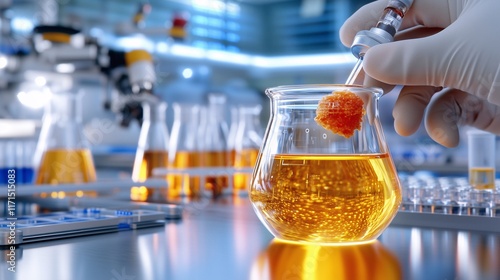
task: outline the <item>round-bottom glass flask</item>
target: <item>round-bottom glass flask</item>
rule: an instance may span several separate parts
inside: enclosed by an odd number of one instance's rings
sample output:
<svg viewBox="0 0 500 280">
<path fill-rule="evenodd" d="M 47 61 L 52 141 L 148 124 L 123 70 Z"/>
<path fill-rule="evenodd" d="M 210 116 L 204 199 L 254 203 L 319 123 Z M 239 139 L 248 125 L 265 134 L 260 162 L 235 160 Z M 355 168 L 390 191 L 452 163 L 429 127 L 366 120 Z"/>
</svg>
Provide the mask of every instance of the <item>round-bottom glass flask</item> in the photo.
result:
<svg viewBox="0 0 500 280">
<path fill-rule="evenodd" d="M 401 189 L 396 170 L 386 144 L 378 117 L 377 102 L 382 93 L 381 89 L 339 85 L 303 85 L 301 86 L 284 86 L 267 89 L 266 93 L 271 100 L 271 118 L 266 131 L 252 179 L 250 197 L 253 207 L 260 219 L 273 235 L 279 238 L 291 241 L 323 243 L 342 243 L 365 242 L 376 239 L 389 224 L 397 212 L 401 199 Z M 326 120 L 331 126 L 327 129 L 317 121 L 320 117 L 317 113 L 326 114 Z M 326 96 L 334 97 L 329 101 L 321 100 Z M 317 109 L 322 101 L 322 110 Z M 352 128 L 352 135 L 346 133 Z M 359 107 L 353 106 L 356 101 Z"/>
</svg>

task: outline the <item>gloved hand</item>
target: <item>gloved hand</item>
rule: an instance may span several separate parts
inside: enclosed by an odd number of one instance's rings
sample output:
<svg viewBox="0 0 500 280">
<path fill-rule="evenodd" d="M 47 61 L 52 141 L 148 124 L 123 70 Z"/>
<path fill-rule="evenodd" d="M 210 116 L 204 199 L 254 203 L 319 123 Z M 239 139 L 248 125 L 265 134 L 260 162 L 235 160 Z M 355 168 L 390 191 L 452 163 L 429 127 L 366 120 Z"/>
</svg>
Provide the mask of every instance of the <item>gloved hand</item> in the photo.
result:
<svg viewBox="0 0 500 280">
<path fill-rule="evenodd" d="M 494 105 L 500 106 L 500 38 L 498 34 L 500 1 L 494 0 L 415 0 L 403 21 L 395 42 L 374 46 L 365 53 L 363 65 L 367 76 L 386 84 L 395 85 L 404 85 L 393 110 L 396 131 L 402 135 L 410 135 L 416 131 L 424 117 L 427 131 L 433 139 L 444 146 L 451 147 L 458 145 L 458 125 L 469 125 L 495 133 L 500 133 L 500 108 Z M 389 0 L 379 0 L 366 5 L 353 14 L 344 24 L 340 30 L 340 37 L 343 44 L 350 47 L 356 32 L 374 27 Z M 370 79 L 365 79 L 368 85 L 380 85 Z M 443 88 L 447 88 L 437 97 L 432 97 Z"/>
</svg>

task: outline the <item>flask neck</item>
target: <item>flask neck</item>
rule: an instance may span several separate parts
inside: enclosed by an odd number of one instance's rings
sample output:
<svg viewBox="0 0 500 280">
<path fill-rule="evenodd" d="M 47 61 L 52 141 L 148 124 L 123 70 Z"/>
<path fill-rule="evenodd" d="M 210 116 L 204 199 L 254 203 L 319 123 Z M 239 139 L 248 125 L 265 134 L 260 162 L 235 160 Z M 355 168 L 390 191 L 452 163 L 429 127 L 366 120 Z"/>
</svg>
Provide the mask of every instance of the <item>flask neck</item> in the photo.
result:
<svg viewBox="0 0 500 280">
<path fill-rule="evenodd" d="M 81 124 L 82 118 L 81 98 L 80 94 L 68 93 L 61 93 L 59 94 L 54 94 L 51 99 L 46 108 L 46 116 L 50 117 L 53 121 L 62 122 L 71 122 L 77 124 Z"/>
<path fill-rule="evenodd" d="M 185 104 L 175 103 L 173 104 L 174 116 L 174 122 L 194 122 L 198 120 L 199 116 L 199 106 L 195 104 Z"/>
<path fill-rule="evenodd" d="M 208 121 L 212 123 L 215 122 L 219 123 L 220 122 L 225 122 L 226 120 L 225 115 L 226 103 L 226 99 L 225 95 L 221 94 L 213 93 L 208 95 Z"/>
<path fill-rule="evenodd" d="M 143 151 L 150 150 L 168 150 L 169 134 L 166 124 L 166 110 L 167 106 L 165 102 L 161 102 L 153 104 L 144 102 L 143 107 L 144 121 L 142 125 L 140 134 L 139 139 L 138 148 Z"/>
<path fill-rule="evenodd" d="M 156 104 L 151 103 L 147 102 L 143 102 L 143 111 L 144 121 L 146 122 L 157 123 L 155 122 L 161 123 L 165 123 L 166 121 L 166 114 L 167 104 L 164 102 L 160 102 Z"/>
</svg>

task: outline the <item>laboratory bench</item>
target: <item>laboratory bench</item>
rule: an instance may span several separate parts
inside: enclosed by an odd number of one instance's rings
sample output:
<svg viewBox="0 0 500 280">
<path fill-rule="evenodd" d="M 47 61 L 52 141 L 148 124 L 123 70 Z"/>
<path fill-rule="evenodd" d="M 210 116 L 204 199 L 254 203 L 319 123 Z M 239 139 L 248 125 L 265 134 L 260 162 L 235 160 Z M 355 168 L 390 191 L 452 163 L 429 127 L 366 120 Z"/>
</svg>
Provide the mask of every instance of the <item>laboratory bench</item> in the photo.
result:
<svg viewBox="0 0 500 280">
<path fill-rule="evenodd" d="M 184 204 L 181 217 L 166 220 L 160 225 L 143 228 L 21 244 L 13 250 L 7 246 L 2 249 L 3 260 L 0 264 L 0 279 L 95 280 L 101 279 L 126 280 L 170 279 L 174 280 L 211 279 L 418 279 L 500 279 L 500 237 L 499 233 L 484 231 L 404 226 L 399 223 L 391 224 L 375 242 L 354 246 L 332 246 L 304 245 L 277 241 L 257 218 L 247 197 L 230 196 L 217 200 L 206 200 Z M 14 250 L 15 256 L 15 273 L 8 261 Z"/>
</svg>

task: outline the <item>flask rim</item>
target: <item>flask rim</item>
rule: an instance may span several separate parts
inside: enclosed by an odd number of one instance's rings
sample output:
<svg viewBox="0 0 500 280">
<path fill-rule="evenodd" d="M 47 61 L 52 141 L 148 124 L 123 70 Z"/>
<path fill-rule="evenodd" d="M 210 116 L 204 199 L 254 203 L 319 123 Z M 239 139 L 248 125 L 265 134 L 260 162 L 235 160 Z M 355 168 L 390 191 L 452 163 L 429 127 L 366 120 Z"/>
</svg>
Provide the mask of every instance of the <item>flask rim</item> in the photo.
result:
<svg viewBox="0 0 500 280">
<path fill-rule="evenodd" d="M 355 93 L 360 92 L 371 92 L 374 98 L 377 99 L 383 95 L 383 89 L 376 87 L 367 87 L 360 85 L 332 84 L 301 84 L 297 85 L 284 85 L 273 87 L 268 88 L 264 91 L 269 98 L 276 99 L 296 98 L 299 96 L 311 96 L 318 95 L 322 96 L 331 93 L 335 91 L 348 90 Z"/>
</svg>

